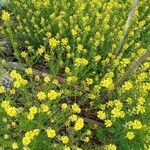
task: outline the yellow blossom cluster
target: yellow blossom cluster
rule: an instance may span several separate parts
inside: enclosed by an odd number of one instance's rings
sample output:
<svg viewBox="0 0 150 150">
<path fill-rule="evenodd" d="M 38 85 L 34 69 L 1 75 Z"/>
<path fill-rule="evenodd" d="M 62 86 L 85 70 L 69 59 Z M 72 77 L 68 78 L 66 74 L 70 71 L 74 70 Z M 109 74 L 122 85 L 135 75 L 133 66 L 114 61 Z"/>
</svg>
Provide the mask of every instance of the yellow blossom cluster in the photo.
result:
<svg viewBox="0 0 150 150">
<path fill-rule="evenodd" d="M 84 66 L 88 64 L 88 60 L 87 60 L 84 58 L 76 58 L 75 61 L 75 66 L 77 67 Z"/>
<path fill-rule="evenodd" d="M 14 88 L 21 88 L 19 87 L 23 86 L 27 84 L 27 80 L 23 79 L 21 75 L 19 73 L 18 74 L 16 70 L 13 70 L 12 72 L 11 70 L 10 77 L 15 80 L 13 84 Z"/>
<path fill-rule="evenodd" d="M 84 126 L 84 119 L 80 118 L 78 118 L 75 122 L 75 123 L 74 127 L 75 131 L 81 130 Z"/>
<path fill-rule="evenodd" d="M 67 144 L 69 141 L 69 140 L 68 136 L 63 136 L 62 135 L 61 140 L 63 144 Z"/>
<path fill-rule="evenodd" d="M 27 116 L 28 119 L 31 120 L 35 118 L 33 117 L 37 114 L 38 110 L 37 107 L 34 106 L 29 109 L 29 114 Z"/>
<path fill-rule="evenodd" d="M 55 130 L 50 128 L 51 129 L 47 129 L 47 136 L 50 138 L 54 138 L 56 135 L 56 131 Z"/>
<path fill-rule="evenodd" d="M 52 90 L 48 92 L 48 99 L 50 100 L 54 100 L 61 96 L 61 92 L 58 92 L 54 90 Z"/>
<path fill-rule="evenodd" d="M 28 68 L 24 71 L 29 75 L 32 75 L 33 73 L 33 72 L 32 68 Z"/>
<path fill-rule="evenodd" d="M 133 85 L 132 85 L 131 81 L 128 81 L 127 83 L 126 81 L 122 87 L 122 89 L 125 93 L 125 91 L 130 91 L 128 90 L 132 89 Z"/>
<path fill-rule="evenodd" d="M 34 138 L 34 137 L 38 135 L 40 131 L 39 129 L 34 129 L 33 131 L 29 131 L 25 133 L 25 135 L 22 140 L 22 142 L 24 146 L 28 146 L 30 143 Z"/>
<path fill-rule="evenodd" d="M 18 112 L 17 108 L 11 106 L 9 102 L 10 101 L 4 100 L 6 101 L 2 101 L 1 106 L 10 117 L 15 117 L 17 114 L 17 110 Z"/>
<path fill-rule="evenodd" d="M 4 93 L 5 91 L 5 87 L 4 86 L 0 86 L 0 94 Z"/>
<path fill-rule="evenodd" d="M 114 84 L 112 78 L 110 77 L 107 78 L 101 81 L 101 86 L 109 89 L 113 89 L 114 88 Z"/>
<path fill-rule="evenodd" d="M 42 112 L 48 112 L 49 110 L 49 106 L 45 104 L 41 104 L 41 106 L 40 107 Z"/>
<path fill-rule="evenodd" d="M 74 113 L 80 113 L 81 112 L 81 108 L 79 106 L 79 104 L 78 106 L 75 102 L 72 106 L 72 109 Z"/>
<path fill-rule="evenodd" d="M 53 38 L 52 37 L 49 41 L 49 43 L 52 48 L 56 48 L 58 46 L 59 42 L 57 39 Z"/>
<path fill-rule="evenodd" d="M 37 93 L 37 98 L 38 100 L 42 100 L 46 99 L 46 95 L 45 92 L 41 91 Z"/>
<path fill-rule="evenodd" d="M 4 22 L 8 22 L 10 19 L 10 13 L 4 10 L 2 12 L 2 19 Z"/>
</svg>

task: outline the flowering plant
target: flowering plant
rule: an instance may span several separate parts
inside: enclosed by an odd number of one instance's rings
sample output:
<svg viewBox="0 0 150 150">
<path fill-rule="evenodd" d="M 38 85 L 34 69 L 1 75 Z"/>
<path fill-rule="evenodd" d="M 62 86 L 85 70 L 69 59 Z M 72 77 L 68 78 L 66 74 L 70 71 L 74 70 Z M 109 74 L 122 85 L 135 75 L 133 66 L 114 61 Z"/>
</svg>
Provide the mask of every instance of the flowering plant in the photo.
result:
<svg viewBox="0 0 150 150">
<path fill-rule="evenodd" d="M 149 0 L 144 0 L 140 1 L 136 0 L 85 0 L 19 0 L 12 0 L 6 4 L 7 10 L 3 10 L 1 17 L 3 24 L 0 31 L 3 36 L 7 37 L 12 47 L 12 51 L 9 55 L 17 62 L 17 66 L 8 59 L 4 50 L 0 53 L 3 58 L 1 62 L 3 68 L 7 68 L 12 82 L 8 88 L 0 84 L 0 112 L 1 124 L 0 131 L 1 135 L 0 140 L 0 146 L 4 149 L 45 150 L 98 150 L 102 149 L 107 150 L 150 150 L 150 131 L 150 119 L 149 115 L 150 111 L 149 97 L 150 85 L 150 78 L 149 74 L 150 62 L 149 38 L 150 9 L 148 6 Z"/>
</svg>

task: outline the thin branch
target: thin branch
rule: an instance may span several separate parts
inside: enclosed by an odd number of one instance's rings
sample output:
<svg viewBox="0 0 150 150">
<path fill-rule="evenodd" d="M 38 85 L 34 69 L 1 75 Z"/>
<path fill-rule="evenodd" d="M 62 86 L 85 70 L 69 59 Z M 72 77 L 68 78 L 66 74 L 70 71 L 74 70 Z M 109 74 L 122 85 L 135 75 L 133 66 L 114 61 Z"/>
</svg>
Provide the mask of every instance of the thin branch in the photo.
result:
<svg viewBox="0 0 150 150">
<path fill-rule="evenodd" d="M 116 49 L 115 53 L 115 56 L 118 56 L 124 43 L 125 39 L 125 38 L 127 35 L 129 28 L 130 27 L 132 18 L 136 9 L 138 5 L 138 1 L 140 0 L 134 0 L 133 3 L 133 4 L 130 11 L 128 15 L 128 17 L 126 21 L 125 28 L 123 35 L 123 38 L 119 45 L 120 46 Z"/>
<path fill-rule="evenodd" d="M 115 87 L 121 86 L 124 82 L 124 81 L 128 80 L 128 79 L 132 73 L 136 71 L 145 60 L 149 57 L 150 57 L 150 49 L 148 50 L 146 51 L 148 52 L 146 52 L 138 59 L 131 63 L 131 64 L 127 70 L 126 72 L 121 79 L 117 82 Z M 107 101 L 110 96 L 111 98 L 111 96 L 114 91 L 113 89 L 112 91 L 108 92 L 107 93 L 102 99 L 101 101 L 103 102 Z"/>
<path fill-rule="evenodd" d="M 126 81 L 129 78 L 132 73 L 138 69 L 142 62 L 143 63 L 149 56 L 150 58 L 150 48 L 148 51 L 144 53 L 141 57 L 132 63 L 131 64 L 124 75 L 123 76 L 116 84 L 116 88 L 117 86 L 121 86 L 125 80 Z M 22 67 L 22 68 L 20 67 L 18 63 L 12 62 L 8 62 L 7 61 L 6 66 L 8 65 L 10 68 L 20 70 L 22 71 L 26 69 Z M 48 75 L 48 73 L 44 72 L 34 69 L 34 71 L 33 69 L 34 75 L 39 75 L 40 77 L 44 77 Z M 104 102 L 111 96 L 114 91 L 112 91 L 108 92 L 102 99 L 102 102 Z M 60 77 L 57 77 L 58 80 L 62 83 L 64 82 L 64 78 Z"/>
<path fill-rule="evenodd" d="M 120 80 L 118 81 L 117 86 L 118 86 L 122 85 L 124 81 L 128 79 L 130 75 L 134 72 L 140 67 L 141 63 L 143 63 L 149 56 L 150 58 L 150 48 L 148 51 L 143 54 L 140 58 L 133 62 L 131 64 L 126 72 Z"/>
<path fill-rule="evenodd" d="M 5 62 L 7 63 L 3 64 L 4 68 L 5 66 L 10 68 L 13 69 L 20 70 L 21 71 L 25 71 L 26 65 L 22 64 L 20 66 L 18 62 Z M 41 77 L 49 76 L 48 72 L 41 71 L 36 69 L 33 69 L 33 73 L 35 76 L 38 75 Z M 55 77 L 60 81 L 58 82 L 63 83 L 64 82 L 64 78 L 62 77 Z"/>
</svg>

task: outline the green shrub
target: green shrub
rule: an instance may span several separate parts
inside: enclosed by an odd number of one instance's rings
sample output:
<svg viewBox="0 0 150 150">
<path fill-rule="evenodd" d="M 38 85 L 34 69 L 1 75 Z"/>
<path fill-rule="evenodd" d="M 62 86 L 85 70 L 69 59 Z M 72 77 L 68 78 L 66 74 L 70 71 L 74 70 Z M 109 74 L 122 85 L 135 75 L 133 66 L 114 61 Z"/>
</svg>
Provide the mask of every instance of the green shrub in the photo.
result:
<svg viewBox="0 0 150 150">
<path fill-rule="evenodd" d="M 110 150 L 150 150 L 150 131 L 150 119 L 149 115 L 150 111 L 149 99 L 150 81 L 149 71 L 150 65 L 149 37 L 150 33 L 149 27 L 150 19 L 148 3 L 150 3 L 148 0 L 137 1 L 113 0 L 32 0 L 11 0 L 6 4 L 7 10 L 2 10 L 2 20 L 4 25 L 1 29 L 1 34 L 9 39 L 12 47 L 12 53 L 10 54 L 18 63 L 17 67 L 9 63 L 10 77 L 14 80 L 8 89 L 1 85 L 0 88 L 0 100 L 1 104 L 0 111 L 1 124 L 0 131 L 1 135 L 0 140 L 0 146 L 5 149 L 44 150 L 77 150 L 86 149 L 97 150 L 103 149 Z M 7 67 L 9 59 L 2 60 L 2 66 Z M 4 58 L 2 51 L 0 55 Z"/>
</svg>

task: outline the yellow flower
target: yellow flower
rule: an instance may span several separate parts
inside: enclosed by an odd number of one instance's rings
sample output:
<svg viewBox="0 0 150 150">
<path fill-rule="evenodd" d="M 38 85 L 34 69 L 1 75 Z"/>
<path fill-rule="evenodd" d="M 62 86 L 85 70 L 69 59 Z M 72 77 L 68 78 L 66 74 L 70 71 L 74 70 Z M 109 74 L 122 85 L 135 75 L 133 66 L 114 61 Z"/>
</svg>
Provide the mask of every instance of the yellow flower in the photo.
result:
<svg viewBox="0 0 150 150">
<path fill-rule="evenodd" d="M 70 147 L 67 147 L 65 146 L 64 150 L 71 150 Z"/>
<path fill-rule="evenodd" d="M 10 105 L 9 101 L 5 101 L 7 100 L 3 101 L 2 100 L 1 106 L 2 108 L 7 109 L 11 106 Z"/>
<path fill-rule="evenodd" d="M 126 58 L 122 59 L 123 60 L 119 63 L 124 67 L 126 67 L 130 62 L 131 61 L 127 58 Z"/>
<path fill-rule="evenodd" d="M 112 124 L 111 120 L 105 120 L 105 126 L 107 127 L 111 127 L 112 125 Z"/>
<path fill-rule="evenodd" d="M 65 38 L 61 40 L 63 46 L 66 46 L 68 43 L 68 38 Z"/>
<path fill-rule="evenodd" d="M 74 122 L 78 119 L 77 115 L 74 114 L 70 116 L 69 119 L 70 121 Z"/>
<path fill-rule="evenodd" d="M 133 129 L 141 129 L 142 127 L 142 123 L 140 121 L 136 120 L 134 120 L 134 122 L 132 124 Z"/>
<path fill-rule="evenodd" d="M 86 82 L 88 85 L 92 85 L 94 81 L 92 81 L 94 80 L 90 78 L 86 78 Z"/>
<path fill-rule="evenodd" d="M 13 79 L 21 79 L 21 75 L 19 73 L 18 74 L 16 70 L 12 70 L 10 74 L 10 77 Z"/>
<path fill-rule="evenodd" d="M 38 107 L 34 106 L 29 109 L 30 113 L 35 114 L 37 113 L 37 108 Z"/>
<path fill-rule="evenodd" d="M 28 68 L 24 71 L 29 75 L 32 75 L 33 73 L 33 72 L 32 68 Z"/>
<path fill-rule="evenodd" d="M 144 81 L 145 79 L 146 77 L 147 79 L 147 75 L 148 76 L 146 72 L 143 72 L 139 74 L 138 77 L 139 82 L 140 81 Z"/>
<path fill-rule="evenodd" d="M 1 104 L 1 106 L 6 112 L 10 117 L 13 117 L 17 115 L 17 108 L 13 107 L 10 106 L 9 102 L 5 100 L 5 102 L 4 100 Z"/>
<path fill-rule="evenodd" d="M 44 57 L 47 62 L 50 60 L 50 55 L 49 54 L 45 54 Z"/>
<path fill-rule="evenodd" d="M 14 149 L 14 150 L 19 148 L 18 144 L 16 142 L 12 144 L 12 149 Z"/>
<path fill-rule="evenodd" d="M 114 101 L 114 105 L 117 107 L 115 108 L 122 109 L 123 105 L 120 101 L 120 100 L 115 99 Z"/>
<path fill-rule="evenodd" d="M 132 104 L 133 100 L 133 99 L 129 97 L 129 99 L 128 97 L 126 101 L 128 104 Z"/>
<path fill-rule="evenodd" d="M 112 78 L 109 77 L 107 78 L 103 80 L 102 79 L 101 86 L 102 86 L 109 89 L 113 89 L 114 88 L 114 84 Z"/>
<path fill-rule="evenodd" d="M 76 36 L 78 33 L 76 29 L 72 29 L 71 32 L 73 36 Z"/>
<path fill-rule="evenodd" d="M 66 77 L 68 78 L 66 79 L 68 83 L 72 83 L 77 81 L 79 79 L 75 76 L 68 76 L 70 77 Z"/>
<path fill-rule="evenodd" d="M 42 100 L 46 99 L 46 95 L 45 92 L 40 91 L 40 92 L 37 93 L 37 98 L 38 100 Z"/>
<path fill-rule="evenodd" d="M 21 57 L 25 59 L 26 57 L 27 59 L 27 54 L 24 50 L 22 53 L 21 51 Z"/>
<path fill-rule="evenodd" d="M 41 108 L 42 112 L 48 112 L 49 111 L 49 107 L 45 104 L 41 104 Z"/>
<path fill-rule="evenodd" d="M 86 133 L 86 135 L 91 135 L 92 134 L 91 130 L 87 130 Z"/>
<path fill-rule="evenodd" d="M 6 110 L 5 110 L 9 116 L 13 117 L 17 115 L 17 109 L 14 107 L 10 107 Z"/>
<path fill-rule="evenodd" d="M 61 107 L 63 109 L 61 110 L 66 110 L 68 106 L 67 103 L 63 103 Z"/>
<path fill-rule="evenodd" d="M 76 58 L 75 61 L 75 66 L 77 67 L 84 66 L 88 64 L 88 61 L 84 58 Z"/>
<path fill-rule="evenodd" d="M 16 126 L 16 122 L 12 122 L 11 124 L 14 128 Z"/>
<path fill-rule="evenodd" d="M 86 32 L 89 32 L 91 30 L 90 26 L 86 26 L 85 29 Z"/>
<path fill-rule="evenodd" d="M 5 91 L 5 87 L 4 86 L 0 86 L 0 94 L 4 93 Z"/>
<path fill-rule="evenodd" d="M 127 83 L 126 81 L 122 87 L 122 90 L 125 91 L 129 91 L 133 86 L 131 82 L 132 81 L 127 81 Z"/>
<path fill-rule="evenodd" d="M 114 144 L 110 144 L 105 146 L 105 150 L 117 150 L 117 148 Z"/>
<path fill-rule="evenodd" d="M 120 108 L 114 107 L 116 108 L 112 109 L 111 113 L 113 116 L 111 117 L 118 118 L 124 118 L 125 114 Z"/>
<path fill-rule="evenodd" d="M 22 140 L 22 142 L 24 146 L 28 146 L 30 143 L 32 139 L 33 141 L 34 136 L 37 136 L 39 134 L 40 130 L 38 129 L 34 129 L 33 131 L 29 131 L 25 133 L 25 135 Z"/>
<path fill-rule="evenodd" d="M 101 60 L 101 56 L 99 55 L 98 55 L 94 57 L 94 61 L 97 62 Z"/>
<path fill-rule="evenodd" d="M 79 44 L 77 47 L 77 50 L 79 53 L 83 51 L 84 49 L 83 45 Z"/>
<path fill-rule="evenodd" d="M 54 100 L 58 98 L 61 94 L 55 91 L 56 90 L 51 90 L 50 92 L 49 90 L 48 96 L 49 100 Z"/>
<path fill-rule="evenodd" d="M 144 69 L 148 69 L 150 67 L 150 63 L 149 62 L 145 62 L 143 65 Z"/>
<path fill-rule="evenodd" d="M 70 73 L 70 68 L 69 67 L 65 67 L 65 73 L 68 74 Z"/>
<path fill-rule="evenodd" d="M 56 131 L 52 129 L 48 129 L 47 132 L 47 136 L 50 138 L 54 138 L 56 135 Z"/>
<path fill-rule="evenodd" d="M 91 95 L 89 92 L 88 97 L 89 99 L 94 100 L 96 99 L 96 94 L 95 96 L 92 92 Z"/>
<path fill-rule="evenodd" d="M 7 11 L 3 10 L 2 13 L 2 19 L 4 22 L 8 22 L 10 19 L 10 15 Z"/>
<path fill-rule="evenodd" d="M 137 114 L 141 113 L 142 115 L 145 111 L 145 106 L 137 105 L 136 108 L 136 112 Z"/>
<path fill-rule="evenodd" d="M 75 131 L 81 130 L 84 126 L 84 120 L 82 118 L 78 118 L 76 122 L 75 121 L 75 126 L 74 127 Z"/>
<path fill-rule="evenodd" d="M 11 89 L 10 92 L 10 94 L 14 95 L 16 92 L 16 90 L 15 89 Z"/>
<path fill-rule="evenodd" d="M 56 79 L 55 79 L 51 82 L 54 84 L 58 86 L 59 84 L 58 80 Z"/>
<path fill-rule="evenodd" d="M 40 46 L 42 47 L 38 48 L 38 54 L 41 55 L 45 52 L 45 47 L 44 46 Z"/>
<path fill-rule="evenodd" d="M 126 137 L 130 140 L 134 139 L 134 133 L 132 132 L 127 132 L 127 133 Z"/>
<path fill-rule="evenodd" d="M 21 85 L 22 84 L 18 81 L 15 81 L 13 84 L 14 88 L 19 88 Z"/>
<path fill-rule="evenodd" d="M 98 111 L 97 113 L 97 117 L 102 120 L 103 120 L 107 117 L 106 116 L 105 112 L 101 111 Z"/>
<path fill-rule="evenodd" d="M 61 140 L 63 144 L 67 144 L 69 141 L 69 140 L 68 136 L 63 136 L 62 135 Z"/>
<path fill-rule="evenodd" d="M 90 139 L 88 138 L 90 137 L 85 137 L 84 142 L 88 143 Z"/>
<path fill-rule="evenodd" d="M 35 81 L 40 81 L 40 76 L 38 75 L 35 76 Z"/>
<path fill-rule="evenodd" d="M 49 83 L 50 79 L 50 77 L 49 76 L 45 76 L 44 78 L 44 82 L 47 83 Z"/>
<path fill-rule="evenodd" d="M 74 103 L 72 106 L 72 109 L 74 113 L 80 113 L 81 111 L 80 107 L 78 107 L 80 106 L 76 104 L 78 103 Z"/>
<path fill-rule="evenodd" d="M 30 121 L 31 120 L 34 119 L 34 115 L 38 112 L 37 107 L 34 106 L 29 109 L 29 113 L 27 117 Z"/>
<path fill-rule="evenodd" d="M 58 46 L 59 42 L 57 39 L 53 38 L 52 37 L 49 41 L 49 45 L 53 48 L 56 48 Z"/>
<path fill-rule="evenodd" d="M 18 88 L 27 84 L 28 83 L 28 81 L 23 79 L 21 76 L 18 76 L 18 78 L 16 78 L 16 81 L 13 83 L 14 88 Z M 17 77 L 17 76 L 16 76 Z"/>
<path fill-rule="evenodd" d="M 104 111 L 106 108 L 106 104 L 101 104 L 99 107 L 100 109 Z"/>
<path fill-rule="evenodd" d="M 113 107 L 114 104 L 113 101 L 108 101 L 107 103 L 107 107 Z"/>
<path fill-rule="evenodd" d="M 145 102 L 145 98 L 144 97 L 140 97 L 138 100 L 138 104 L 141 105 L 143 105 Z"/>
</svg>

